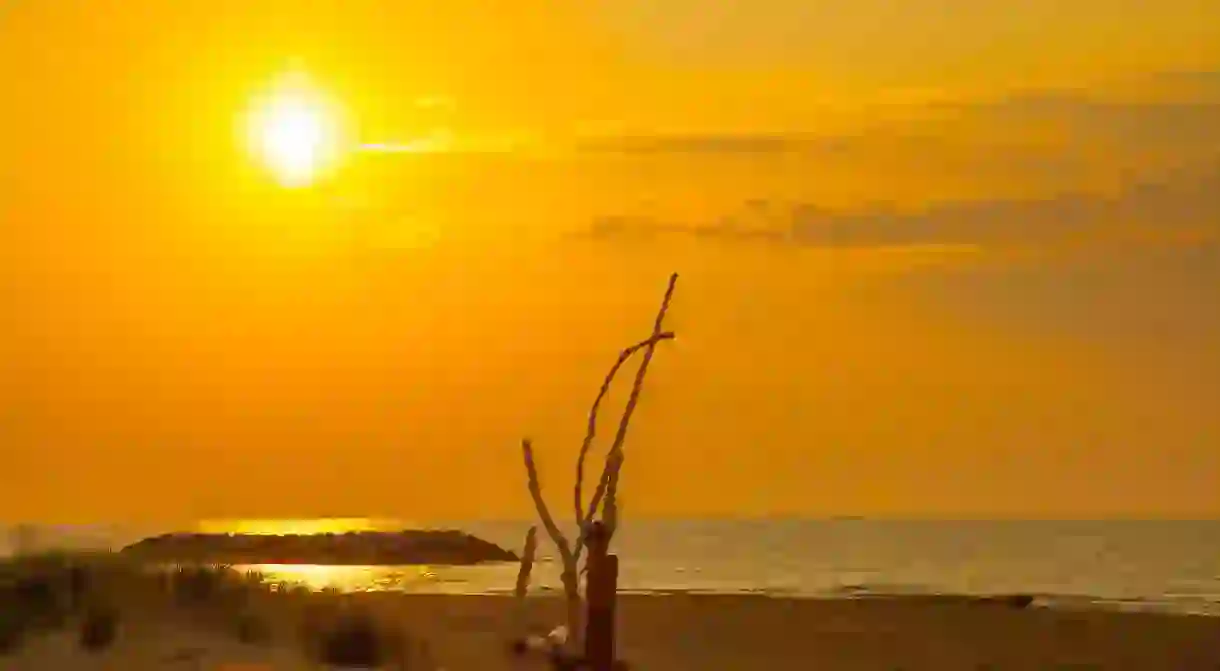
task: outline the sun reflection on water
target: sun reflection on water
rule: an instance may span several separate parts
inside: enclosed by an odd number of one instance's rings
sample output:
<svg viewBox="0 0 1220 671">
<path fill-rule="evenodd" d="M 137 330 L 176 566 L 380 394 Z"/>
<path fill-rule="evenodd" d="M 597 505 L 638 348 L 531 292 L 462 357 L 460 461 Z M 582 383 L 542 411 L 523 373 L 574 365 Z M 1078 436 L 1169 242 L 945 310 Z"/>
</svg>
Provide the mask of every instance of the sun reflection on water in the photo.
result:
<svg viewBox="0 0 1220 671">
<path fill-rule="evenodd" d="M 273 584 L 286 583 L 292 586 L 301 586 L 313 591 L 320 591 L 324 589 L 336 589 L 343 592 L 358 592 L 383 590 L 404 583 L 428 582 L 437 578 L 431 566 L 391 566 L 324 565 L 260 564 L 233 567 L 243 571 L 256 571 L 264 576 L 266 582 Z"/>
<path fill-rule="evenodd" d="M 259 572 L 266 584 L 301 587 L 314 591 L 333 589 L 343 592 L 396 591 L 439 593 L 495 593 L 513 585 L 518 567 L 516 562 L 502 565 L 464 566 L 404 565 L 385 566 L 375 565 L 253 564 L 232 566 L 235 570 Z M 430 527 L 399 520 L 353 517 L 347 518 L 274 519 L 218 519 L 201 521 L 197 526 L 197 532 L 217 534 L 294 535 L 338 534 L 364 531 L 394 531 Z"/>
<path fill-rule="evenodd" d="M 275 564 L 241 565 L 231 567 L 241 571 L 254 571 L 262 575 L 264 583 L 289 589 L 301 587 L 313 591 L 332 589 L 347 593 L 388 591 L 414 593 L 471 594 L 511 594 L 518 567 L 514 562 L 493 564 L 465 566 L 410 565 L 381 566 L 345 565 L 297 565 Z M 539 580 L 559 586 L 557 569 L 553 580 Z M 540 584 L 535 587 L 545 592 L 555 587 Z"/>
</svg>

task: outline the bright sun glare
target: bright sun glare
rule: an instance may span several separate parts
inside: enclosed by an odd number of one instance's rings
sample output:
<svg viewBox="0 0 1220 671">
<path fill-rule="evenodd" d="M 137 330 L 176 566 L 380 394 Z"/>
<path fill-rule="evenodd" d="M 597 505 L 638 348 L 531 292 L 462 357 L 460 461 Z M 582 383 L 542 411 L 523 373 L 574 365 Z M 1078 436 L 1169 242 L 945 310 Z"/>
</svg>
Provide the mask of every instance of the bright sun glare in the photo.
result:
<svg viewBox="0 0 1220 671">
<path fill-rule="evenodd" d="M 319 93 L 310 86 L 303 75 L 297 74 L 283 78 L 265 97 L 256 101 L 249 116 L 248 141 L 256 157 L 273 175 L 280 184 L 286 187 L 300 187 L 309 185 L 335 161 L 337 152 L 337 121 L 336 116 Z"/>
</svg>

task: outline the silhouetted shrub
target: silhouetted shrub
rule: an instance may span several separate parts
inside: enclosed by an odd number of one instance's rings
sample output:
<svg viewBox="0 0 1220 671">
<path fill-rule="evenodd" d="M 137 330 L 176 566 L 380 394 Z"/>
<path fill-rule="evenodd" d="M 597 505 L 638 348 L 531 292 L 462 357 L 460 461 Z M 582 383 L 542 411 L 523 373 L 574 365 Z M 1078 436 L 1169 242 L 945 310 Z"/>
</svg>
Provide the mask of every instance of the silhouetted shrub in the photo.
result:
<svg viewBox="0 0 1220 671">
<path fill-rule="evenodd" d="M 119 617 L 117 612 L 112 608 L 96 605 L 89 608 L 85 613 L 80 625 L 79 636 L 79 644 L 82 649 L 92 652 L 100 652 L 113 644 L 118 634 Z"/>
<path fill-rule="evenodd" d="M 22 644 L 27 627 L 27 623 L 21 613 L 12 607 L 10 603 L 6 603 L 5 595 L 0 595 L 0 655 L 10 653 L 18 649 Z"/>
<path fill-rule="evenodd" d="M 345 666 L 361 668 L 375 668 L 381 665 L 389 656 L 386 643 L 371 617 L 362 613 L 345 613 L 339 615 L 319 632 L 318 648 L 319 662 L 334 666 Z"/>
<path fill-rule="evenodd" d="M 207 567 L 181 567 L 173 574 L 172 585 L 173 593 L 178 601 L 185 605 L 192 605 L 206 602 L 216 595 L 219 590 L 221 580 L 223 576 L 219 570 Z"/>
<path fill-rule="evenodd" d="M 270 627 L 263 619 L 252 613 L 243 613 L 238 616 L 236 633 L 239 641 L 249 644 L 260 644 L 268 642 L 271 638 Z"/>
<path fill-rule="evenodd" d="M 63 623 L 65 617 L 59 600 L 55 582 L 52 576 L 40 573 L 18 578 L 11 589 L 10 596 L 12 607 L 19 611 L 27 623 L 39 627 L 53 627 Z"/>
<path fill-rule="evenodd" d="M 80 607 L 88 595 L 92 585 L 92 577 L 88 569 L 84 566 L 77 564 L 69 566 L 67 570 L 67 583 L 70 607 L 75 610 Z"/>
</svg>

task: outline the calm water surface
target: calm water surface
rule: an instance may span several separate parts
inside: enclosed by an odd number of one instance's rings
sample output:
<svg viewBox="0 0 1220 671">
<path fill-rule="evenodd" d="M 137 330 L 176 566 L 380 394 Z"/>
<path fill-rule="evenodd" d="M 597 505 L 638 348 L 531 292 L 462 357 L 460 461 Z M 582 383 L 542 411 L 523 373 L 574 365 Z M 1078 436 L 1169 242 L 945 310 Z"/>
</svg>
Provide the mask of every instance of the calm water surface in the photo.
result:
<svg viewBox="0 0 1220 671">
<path fill-rule="evenodd" d="M 1088 605 L 1140 609 L 1159 609 L 1220 615 L 1220 521 L 1003 521 L 757 520 L 628 520 L 614 542 L 620 558 L 620 586 L 626 591 L 764 592 L 813 597 L 865 594 L 940 593 L 983 594 L 1023 592 L 1039 594 L 1048 605 Z M 383 567 L 287 566 L 265 565 L 248 567 L 266 572 L 269 580 L 303 583 L 313 588 L 334 587 L 349 591 L 380 590 L 440 593 L 507 593 L 512 590 L 518 566 L 501 564 L 469 567 L 427 566 Z M 206 523 L 198 527 L 210 531 L 302 533 L 370 528 L 393 529 L 416 525 L 385 520 L 300 520 L 272 522 L 250 521 L 238 523 Z M 45 545 L 116 546 L 157 531 L 60 527 L 37 530 L 38 542 Z M 528 522 L 452 522 L 431 527 L 460 528 L 514 550 L 520 548 Z M 540 561 L 535 567 L 533 585 L 540 590 L 559 589 L 558 568 L 550 556 L 553 549 L 540 530 Z"/>
</svg>

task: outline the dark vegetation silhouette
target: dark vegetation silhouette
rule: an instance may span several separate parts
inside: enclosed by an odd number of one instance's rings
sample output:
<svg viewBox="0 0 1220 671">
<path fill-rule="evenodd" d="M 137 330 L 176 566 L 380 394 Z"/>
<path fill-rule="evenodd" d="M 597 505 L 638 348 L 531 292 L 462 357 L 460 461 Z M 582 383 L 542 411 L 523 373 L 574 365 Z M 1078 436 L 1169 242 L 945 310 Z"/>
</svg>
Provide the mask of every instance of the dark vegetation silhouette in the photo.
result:
<svg viewBox="0 0 1220 671">
<path fill-rule="evenodd" d="M 4 668 L 3 655 L 15 653 L 35 637 L 68 630 L 79 649 L 91 655 L 105 652 L 121 641 L 128 622 L 188 623 L 244 644 L 257 646 L 294 638 L 282 637 L 284 627 L 294 628 L 307 656 L 318 663 L 387 669 L 433 669 L 428 645 L 384 625 L 370 613 L 345 606 L 343 596 L 330 589 L 314 595 L 301 586 L 268 583 L 263 575 L 222 566 L 188 566 L 166 569 L 108 553 L 96 555 L 55 554 L 12 558 L 0 563 L 0 668 Z M 187 661 L 201 657 L 201 649 L 175 650 L 167 660 Z M 269 620 L 264 613 L 275 613 L 276 621 Z"/>
<path fill-rule="evenodd" d="M 79 643 L 82 649 L 92 652 L 99 652 L 111 646 L 118 636 L 119 618 L 118 612 L 108 606 L 97 605 L 88 607 L 82 619 L 79 632 Z"/>
<path fill-rule="evenodd" d="M 384 663 L 386 655 L 386 645 L 371 616 L 364 613 L 356 613 L 341 617 L 327 630 L 320 633 L 319 662 L 335 666 L 366 668 L 376 668 Z"/>
<path fill-rule="evenodd" d="M 403 565 L 426 564 L 462 565 L 496 561 L 515 562 L 520 559 L 517 555 L 488 541 L 457 530 L 405 530 L 396 532 L 363 531 L 339 534 L 287 535 L 174 533 L 144 539 L 122 549 L 122 553 L 143 561 L 202 564 L 313 564 L 336 565 Z"/>
</svg>

